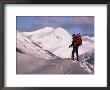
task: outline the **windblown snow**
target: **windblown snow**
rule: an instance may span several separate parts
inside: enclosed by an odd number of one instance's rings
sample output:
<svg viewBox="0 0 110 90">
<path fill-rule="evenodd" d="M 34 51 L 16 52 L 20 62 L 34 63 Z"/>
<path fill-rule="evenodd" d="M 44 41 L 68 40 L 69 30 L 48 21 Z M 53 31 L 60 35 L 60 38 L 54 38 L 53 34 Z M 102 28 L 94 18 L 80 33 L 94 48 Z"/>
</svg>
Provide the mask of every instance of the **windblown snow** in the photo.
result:
<svg viewBox="0 0 110 90">
<path fill-rule="evenodd" d="M 70 34 L 67 31 L 60 27 L 56 28 L 48 27 L 47 27 L 31 32 L 17 32 L 17 50 L 21 51 L 22 53 L 23 51 L 23 55 L 28 55 L 33 56 L 35 60 L 35 57 L 39 59 L 39 60 L 48 59 L 47 61 L 50 60 L 49 62 L 53 60 L 61 59 L 63 60 L 68 58 L 72 58 L 71 57 L 72 48 L 69 48 L 69 46 L 72 42 L 72 38 Z M 88 61 L 92 60 L 89 58 L 88 60 L 87 55 L 92 57 L 93 60 L 93 56 L 90 55 L 93 55 L 94 45 L 94 37 L 84 36 L 82 36 L 82 41 L 83 39 L 82 46 L 79 47 L 79 50 L 80 60 L 81 58 L 83 62 L 84 61 L 90 60 Z M 89 69 L 86 68 L 88 71 L 92 66 L 86 62 L 86 64 L 86 65 L 83 65 L 86 66 L 87 65 L 87 68 L 88 66 L 89 65 Z M 20 65 L 19 61 L 16 62 L 18 62 L 17 66 L 19 69 L 19 65 L 22 66 Z M 46 72 L 42 72 L 44 71 L 42 70 L 43 71 L 38 73 L 44 73 Z M 21 56 L 23 56 L 19 54 L 18 54 L 16 55 Z M 17 58 L 19 59 L 21 57 Z M 40 68 L 42 66 L 41 64 Z M 72 70 L 71 73 L 73 72 Z M 84 62 L 82 63 L 84 64 Z M 31 71 L 30 73 L 32 73 Z"/>
</svg>

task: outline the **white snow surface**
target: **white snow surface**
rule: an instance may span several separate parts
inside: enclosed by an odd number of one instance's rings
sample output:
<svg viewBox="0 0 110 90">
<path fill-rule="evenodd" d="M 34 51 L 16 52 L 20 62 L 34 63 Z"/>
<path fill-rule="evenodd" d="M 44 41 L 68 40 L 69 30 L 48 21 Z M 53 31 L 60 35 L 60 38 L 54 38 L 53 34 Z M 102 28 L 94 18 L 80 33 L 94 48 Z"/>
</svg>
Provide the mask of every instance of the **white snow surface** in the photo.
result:
<svg viewBox="0 0 110 90">
<path fill-rule="evenodd" d="M 18 33 L 17 31 L 17 47 L 21 49 L 26 52 L 30 53 L 34 53 L 33 54 L 43 58 L 51 58 L 53 57 L 43 50 L 47 50 L 59 57 L 62 58 L 70 58 L 71 56 L 72 48 L 69 48 L 69 46 L 72 42 L 72 38 L 70 34 L 67 31 L 60 27 L 56 28 L 48 27 L 44 27 L 46 28 L 41 29 L 31 32 L 22 32 Z M 94 49 L 94 37 L 84 36 L 82 38 L 83 42 L 82 40 L 82 46 L 79 47 L 79 55 L 83 54 Z M 35 44 L 38 45 L 38 46 L 33 45 Z M 39 45 L 41 47 L 38 47 Z"/>
<path fill-rule="evenodd" d="M 23 33 L 18 33 L 17 31 L 17 48 L 23 52 L 27 54 L 31 55 L 42 58 L 49 59 L 55 59 L 55 57 L 54 57 L 46 51 L 43 49 L 41 49 L 43 48 L 33 42 L 29 39 L 26 37 L 21 34 Z"/>
</svg>

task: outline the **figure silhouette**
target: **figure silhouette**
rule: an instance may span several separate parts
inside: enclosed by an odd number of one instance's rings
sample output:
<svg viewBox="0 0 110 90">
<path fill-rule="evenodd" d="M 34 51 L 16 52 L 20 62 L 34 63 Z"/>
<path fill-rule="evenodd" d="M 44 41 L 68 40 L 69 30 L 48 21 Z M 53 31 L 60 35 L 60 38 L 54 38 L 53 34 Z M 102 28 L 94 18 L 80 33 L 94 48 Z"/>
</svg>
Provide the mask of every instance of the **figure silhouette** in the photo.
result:
<svg viewBox="0 0 110 90">
<path fill-rule="evenodd" d="M 72 43 L 69 47 L 69 48 L 72 47 L 73 47 L 72 54 L 71 58 L 72 56 L 72 60 L 74 60 L 74 55 L 76 52 L 77 61 L 79 61 L 78 56 L 78 50 L 79 46 L 83 45 L 82 44 L 82 41 L 80 33 L 76 35 L 74 33 L 72 36 Z"/>
</svg>

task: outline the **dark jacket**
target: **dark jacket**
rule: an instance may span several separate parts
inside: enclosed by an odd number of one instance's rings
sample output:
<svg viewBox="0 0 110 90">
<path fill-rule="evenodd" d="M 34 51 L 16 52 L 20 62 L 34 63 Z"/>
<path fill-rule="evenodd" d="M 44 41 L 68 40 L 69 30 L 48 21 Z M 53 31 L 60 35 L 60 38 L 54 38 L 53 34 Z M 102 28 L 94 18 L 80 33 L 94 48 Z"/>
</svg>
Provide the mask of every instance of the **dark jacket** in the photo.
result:
<svg viewBox="0 0 110 90">
<path fill-rule="evenodd" d="M 75 44 L 76 38 L 75 36 L 71 39 L 73 39 L 72 43 L 69 47 L 73 46 L 74 48 Z"/>
</svg>

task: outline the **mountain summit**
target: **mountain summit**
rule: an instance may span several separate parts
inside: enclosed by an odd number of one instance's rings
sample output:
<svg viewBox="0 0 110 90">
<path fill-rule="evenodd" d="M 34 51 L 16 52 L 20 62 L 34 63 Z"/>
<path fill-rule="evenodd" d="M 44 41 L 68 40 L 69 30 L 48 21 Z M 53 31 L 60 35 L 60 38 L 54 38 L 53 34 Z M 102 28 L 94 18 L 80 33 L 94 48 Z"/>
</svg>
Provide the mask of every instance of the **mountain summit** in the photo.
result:
<svg viewBox="0 0 110 90">
<path fill-rule="evenodd" d="M 61 58 L 70 58 L 71 56 L 72 48 L 68 48 L 68 47 L 71 43 L 72 42 L 72 38 L 70 34 L 67 31 L 60 27 L 56 28 L 48 27 L 47 27 L 31 32 L 21 32 L 21 33 L 24 37 L 29 39 L 32 42 L 38 45 L 44 49 L 45 50 L 47 50 L 52 53 Z M 82 45 L 83 46 L 79 47 L 79 55 L 80 55 L 87 52 L 88 51 L 92 50 L 94 47 L 94 42 L 93 37 L 84 36 L 82 37 L 83 41 Z"/>
</svg>

